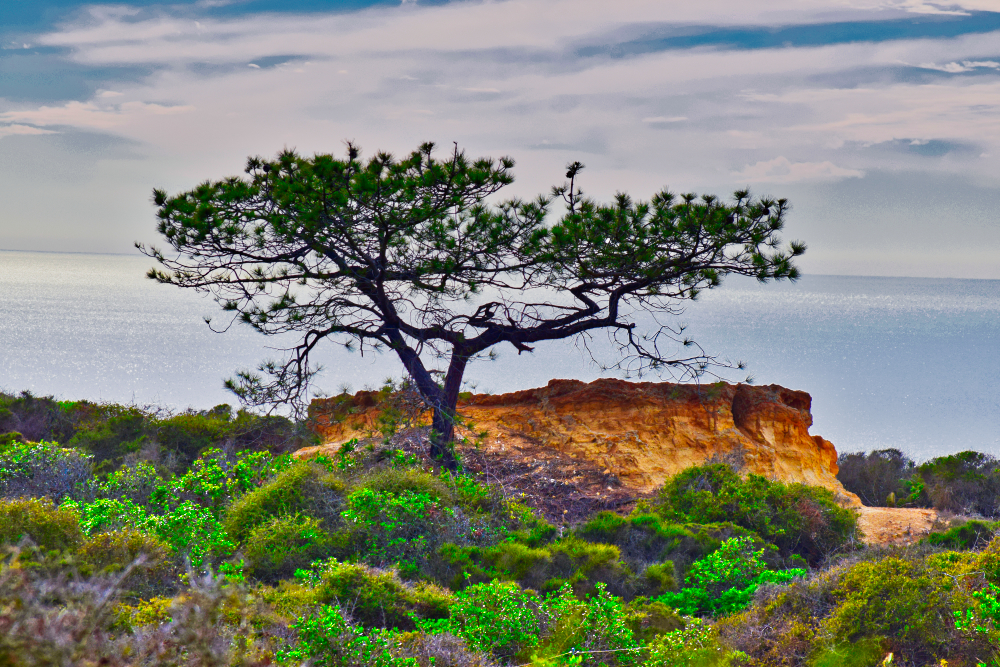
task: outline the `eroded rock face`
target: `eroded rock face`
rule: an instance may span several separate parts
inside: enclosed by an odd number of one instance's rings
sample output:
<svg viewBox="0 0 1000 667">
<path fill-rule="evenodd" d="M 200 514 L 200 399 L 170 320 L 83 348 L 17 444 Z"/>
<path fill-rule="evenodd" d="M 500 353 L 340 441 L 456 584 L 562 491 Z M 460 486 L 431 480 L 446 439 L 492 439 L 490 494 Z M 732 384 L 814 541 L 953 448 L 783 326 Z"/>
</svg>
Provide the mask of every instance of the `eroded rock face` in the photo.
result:
<svg viewBox="0 0 1000 667">
<path fill-rule="evenodd" d="M 685 385 L 669 383 L 635 383 L 614 379 L 601 379 L 588 384 L 577 380 L 551 380 L 546 387 L 499 395 L 474 395 L 459 403 L 459 411 L 473 433 L 487 433 L 481 446 L 488 450 L 514 447 L 526 438 L 575 458 L 600 465 L 627 487 L 645 494 L 684 468 L 713 460 L 725 460 L 741 464 L 744 471 L 788 482 L 798 482 L 825 487 L 835 492 L 846 505 L 861 506 L 858 497 L 846 491 L 837 479 L 837 452 L 831 443 L 807 432 L 812 423 L 810 394 L 773 385 L 760 387 L 739 384 Z M 378 409 L 372 392 L 360 392 L 351 399 L 326 399 L 314 401 L 311 410 L 321 437 L 332 444 L 367 435 L 375 421 Z M 314 447 L 300 455 L 316 453 Z"/>
</svg>

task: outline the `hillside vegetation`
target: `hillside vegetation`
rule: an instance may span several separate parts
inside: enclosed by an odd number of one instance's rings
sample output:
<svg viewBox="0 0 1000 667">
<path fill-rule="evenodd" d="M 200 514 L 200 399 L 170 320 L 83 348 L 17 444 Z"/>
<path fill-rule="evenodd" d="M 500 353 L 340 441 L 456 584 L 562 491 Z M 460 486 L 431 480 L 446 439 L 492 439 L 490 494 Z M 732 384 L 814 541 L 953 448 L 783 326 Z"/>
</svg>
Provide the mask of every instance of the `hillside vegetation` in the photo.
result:
<svg viewBox="0 0 1000 667">
<path fill-rule="evenodd" d="M 603 510 L 571 524 L 552 524 L 535 510 L 532 496 L 513 496 L 484 476 L 444 471 L 391 433 L 346 445 L 336 456 L 294 461 L 289 452 L 314 442 L 304 425 L 220 407 L 178 414 L 130 406 L 66 402 L 24 394 L 0 396 L 0 665 L 272 665 L 454 667 L 517 665 L 554 666 L 842 666 L 899 665 L 1000 666 L 1000 538 L 984 510 L 975 521 L 957 522 L 913 548 L 864 548 L 853 511 L 837 506 L 829 490 L 740 475 L 722 462 L 687 469 L 622 514 Z M 946 459 L 924 470 L 910 470 L 896 502 L 935 503 L 947 495 Z M 963 497 L 972 482 L 961 473 L 951 498 Z M 978 459 L 977 475 L 995 476 Z"/>
</svg>

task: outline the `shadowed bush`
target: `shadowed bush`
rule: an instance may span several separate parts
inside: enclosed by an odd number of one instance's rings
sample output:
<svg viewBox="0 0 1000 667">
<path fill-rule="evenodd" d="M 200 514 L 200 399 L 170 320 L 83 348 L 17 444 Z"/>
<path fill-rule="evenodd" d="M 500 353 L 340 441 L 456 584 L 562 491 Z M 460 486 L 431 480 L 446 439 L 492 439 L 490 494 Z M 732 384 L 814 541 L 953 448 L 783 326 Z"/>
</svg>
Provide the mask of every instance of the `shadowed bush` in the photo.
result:
<svg viewBox="0 0 1000 667">
<path fill-rule="evenodd" d="M 916 472 L 916 464 L 898 449 L 884 449 L 867 453 L 861 452 L 839 454 L 837 462 L 838 468 L 837 479 L 843 484 L 845 489 L 858 495 L 866 506 L 892 506 L 919 503 L 926 499 L 921 497 L 919 487 L 910 480 Z"/>
<path fill-rule="evenodd" d="M 337 477 L 317 464 L 310 462 L 300 462 L 293 465 L 259 488 L 239 498 L 226 511 L 223 522 L 227 532 L 238 544 L 244 542 L 252 531 L 275 517 L 298 514 L 305 514 L 325 521 L 327 529 L 340 521 L 339 513 L 343 502 L 345 486 Z"/>
<path fill-rule="evenodd" d="M 44 550 L 65 550 L 77 547 L 85 541 L 80 526 L 80 517 L 76 512 L 56 507 L 51 500 L 44 498 L 0 499 L 0 544 L 16 545 L 26 538 Z"/>
<path fill-rule="evenodd" d="M 423 583 L 405 584 L 394 571 L 377 569 L 366 565 L 343 563 L 331 559 L 322 563 L 317 563 L 311 571 L 303 574 L 303 578 L 314 588 L 316 602 L 337 605 L 348 613 L 350 617 L 365 627 L 411 629 L 415 628 L 411 613 L 423 619 L 439 619 L 448 617 L 451 597 L 448 592 L 432 584 Z"/>
<path fill-rule="evenodd" d="M 64 448 L 53 442 L 16 442 L 0 448 L 0 497 L 47 497 L 57 500 L 82 492 L 92 473 L 91 455 L 72 449 Z"/>
<path fill-rule="evenodd" d="M 275 581 L 282 578 L 289 578 L 299 569 L 307 568 L 312 562 L 328 555 L 332 538 L 321 526 L 319 520 L 301 515 L 286 515 L 274 517 L 252 530 L 246 539 L 241 550 L 248 562 L 250 572 L 254 577 L 267 581 Z"/>
<path fill-rule="evenodd" d="M 831 490 L 794 483 L 786 484 L 750 474 L 744 480 L 726 464 L 712 464 L 687 469 L 670 479 L 659 492 L 655 505 L 656 512 L 669 521 L 705 524 L 728 521 L 754 532 L 762 539 L 777 546 L 783 556 L 800 555 L 814 564 L 857 539 L 857 519 L 854 512 L 837 504 Z"/>
</svg>

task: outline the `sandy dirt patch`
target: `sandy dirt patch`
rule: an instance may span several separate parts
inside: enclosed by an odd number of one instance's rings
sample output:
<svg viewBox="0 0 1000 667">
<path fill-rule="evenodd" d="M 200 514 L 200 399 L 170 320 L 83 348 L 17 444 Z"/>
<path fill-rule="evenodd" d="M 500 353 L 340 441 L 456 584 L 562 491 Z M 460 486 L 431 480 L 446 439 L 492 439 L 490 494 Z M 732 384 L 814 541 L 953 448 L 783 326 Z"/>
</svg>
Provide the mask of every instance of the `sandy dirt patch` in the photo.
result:
<svg viewBox="0 0 1000 667">
<path fill-rule="evenodd" d="M 918 541 L 929 533 L 938 517 L 937 511 L 930 509 L 888 508 L 876 507 L 860 507 L 859 512 L 859 527 L 863 531 L 865 542 L 869 544 L 910 544 Z"/>
</svg>

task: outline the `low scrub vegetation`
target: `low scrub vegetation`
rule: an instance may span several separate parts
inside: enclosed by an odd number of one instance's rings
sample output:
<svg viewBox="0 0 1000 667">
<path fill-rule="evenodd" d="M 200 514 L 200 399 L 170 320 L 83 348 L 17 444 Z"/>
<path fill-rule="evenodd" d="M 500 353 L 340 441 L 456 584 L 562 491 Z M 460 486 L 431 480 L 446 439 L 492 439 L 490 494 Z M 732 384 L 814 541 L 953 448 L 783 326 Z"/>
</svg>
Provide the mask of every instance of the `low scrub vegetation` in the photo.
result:
<svg viewBox="0 0 1000 667">
<path fill-rule="evenodd" d="M 136 407 L 67 403 L 22 394 L 0 400 L 0 619 L 0 665 L 294 665 L 416 667 L 586 666 L 811 667 L 894 665 L 907 666 L 1000 667 L 1000 537 L 990 515 L 953 522 L 912 548 L 864 548 L 853 511 L 840 507 L 826 490 L 738 474 L 722 463 L 684 470 L 627 513 L 599 512 L 574 525 L 553 526 L 531 507 L 531 498 L 510 497 L 482 480 L 449 472 L 395 446 L 391 437 L 347 444 L 335 457 L 296 461 L 287 449 L 310 442 L 301 425 L 220 409 L 169 416 Z M 965 508 L 987 509 L 988 458 L 957 455 L 919 466 L 877 451 L 867 471 L 844 464 L 841 475 L 865 475 L 873 496 L 896 493 L 897 503 L 932 504 L 945 497 Z"/>
</svg>

